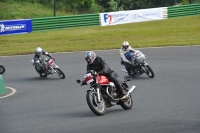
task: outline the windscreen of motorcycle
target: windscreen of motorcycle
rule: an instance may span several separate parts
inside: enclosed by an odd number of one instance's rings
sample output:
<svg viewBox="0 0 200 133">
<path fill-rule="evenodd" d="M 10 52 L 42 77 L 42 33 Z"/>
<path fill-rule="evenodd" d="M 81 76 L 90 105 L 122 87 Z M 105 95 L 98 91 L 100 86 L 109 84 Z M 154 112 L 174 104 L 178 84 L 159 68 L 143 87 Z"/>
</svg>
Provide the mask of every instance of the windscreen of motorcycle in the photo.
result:
<svg viewBox="0 0 200 133">
<path fill-rule="evenodd" d="M 94 81 L 93 76 L 92 77 L 91 73 L 89 73 L 84 76 L 84 80 L 85 80 L 87 84 L 89 84 Z"/>
<path fill-rule="evenodd" d="M 136 51 L 136 59 L 138 63 L 141 63 L 145 61 L 145 56 L 142 52 L 138 51 Z"/>
</svg>

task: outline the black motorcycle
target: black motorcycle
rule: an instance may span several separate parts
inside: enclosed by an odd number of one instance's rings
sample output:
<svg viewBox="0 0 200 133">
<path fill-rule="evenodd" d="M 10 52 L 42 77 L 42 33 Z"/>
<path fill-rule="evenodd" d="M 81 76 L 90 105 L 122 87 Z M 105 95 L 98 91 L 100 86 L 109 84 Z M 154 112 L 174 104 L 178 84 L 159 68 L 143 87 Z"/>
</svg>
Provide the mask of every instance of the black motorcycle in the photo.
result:
<svg viewBox="0 0 200 133">
<path fill-rule="evenodd" d="M 0 74 L 3 74 L 5 71 L 5 67 L 4 66 L 0 64 Z"/>
<path fill-rule="evenodd" d="M 147 57 L 141 52 L 138 50 L 134 52 L 133 51 L 129 51 L 128 55 L 129 53 L 129 55 L 127 59 L 130 61 L 130 65 L 129 63 L 125 63 L 124 61 L 121 61 L 121 65 L 125 65 L 127 69 L 125 70 L 126 69 L 122 69 L 122 71 L 128 73 L 129 76 L 139 76 L 145 73 L 151 78 L 154 78 L 154 73 L 153 71 L 146 61 L 145 61 Z"/>
<path fill-rule="evenodd" d="M 127 110 L 132 108 L 132 104 L 133 104 L 131 95 L 132 91 L 137 87 L 133 85 L 130 89 L 128 89 L 129 87 L 127 83 L 130 79 L 122 81 L 121 84 L 125 91 L 127 91 L 127 94 L 125 99 L 120 98 L 120 93 L 118 89 L 115 86 L 113 82 L 110 82 L 106 76 L 101 76 L 94 74 L 89 73 L 84 76 L 84 80 L 86 84 L 86 85 L 90 85 L 90 89 L 87 90 L 86 99 L 89 107 L 93 113 L 99 116 L 104 115 L 106 111 L 106 108 L 108 108 L 115 105 L 120 105 L 123 109 Z M 81 81 L 77 79 L 77 83 L 81 85 L 82 85 Z"/>
</svg>

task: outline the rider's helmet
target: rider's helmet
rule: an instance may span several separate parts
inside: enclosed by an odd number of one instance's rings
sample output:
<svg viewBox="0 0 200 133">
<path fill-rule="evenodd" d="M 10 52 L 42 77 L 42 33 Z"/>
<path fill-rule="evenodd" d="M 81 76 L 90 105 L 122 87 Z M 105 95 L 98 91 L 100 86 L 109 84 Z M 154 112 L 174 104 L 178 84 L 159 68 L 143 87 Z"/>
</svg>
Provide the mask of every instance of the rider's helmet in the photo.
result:
<svg viewBox="0 0 200 133">
<path fill-rule="evenodd" d="M 96 58 L 96 54 L 92 51 L 87 51 L 85 54 L 85 59 L 88 64 L 92 64 Z"/>
<path fill-rule="evenodd" d="M 128 41 L 124 41 L 122 44 L 122 48 L 123 50 L 127 50 L 129 47 L 129 42 Z"/>
<path fill-rule="evenodd" d="M 42 55 L 42 48 L 38 47 L 37 47 L 35 51 L 36 54 L 38 55 Z"/>
</svg>

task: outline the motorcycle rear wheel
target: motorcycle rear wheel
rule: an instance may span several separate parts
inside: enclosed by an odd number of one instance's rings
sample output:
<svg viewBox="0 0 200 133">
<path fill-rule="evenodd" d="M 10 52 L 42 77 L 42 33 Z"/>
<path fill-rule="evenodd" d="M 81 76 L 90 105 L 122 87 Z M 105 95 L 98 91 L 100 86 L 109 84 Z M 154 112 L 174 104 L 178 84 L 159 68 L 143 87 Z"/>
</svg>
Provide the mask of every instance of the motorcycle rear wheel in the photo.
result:
<svg viewBox="0 0 200 133">
<path fill-rule="evenodd" d="M 146 73 L 150 78 L 154 78 L 154 73 L 150 66 L 148 64 L 146 67 Z"/>
<path fill-rule="evenodd" d="M 64 79 L 65 78 L 65 74 L 60 70 L 62 69 L 56 68 L 57 74 L 61 79 Z"/>
<path fill-rule="evenodd" d="M 121 100 L 123 101 L 120 101 L 120 105 L 124 110 L 128 110 L 132 108 L 133 103 L 131 95 L 130 96 L 126 101 Z"/>
<path fill-rule="evenodd" d="M 5 71 L 5 67 L 1 65 L 0 66 L 0 74 L 3 74 Z"/>
<path fill-rule="evenodd" d="M 101 98 L 101 100 L 100 104 L 97 99 L 97 93 L 93 91 L 87 91 L 86 97 L 87 103 L 92 112 L 98 116 L 104 115 L 106 110 L 106 105 L 104 100 L 102 96 L 101 96 L 100 100 Z"/>
</svg>

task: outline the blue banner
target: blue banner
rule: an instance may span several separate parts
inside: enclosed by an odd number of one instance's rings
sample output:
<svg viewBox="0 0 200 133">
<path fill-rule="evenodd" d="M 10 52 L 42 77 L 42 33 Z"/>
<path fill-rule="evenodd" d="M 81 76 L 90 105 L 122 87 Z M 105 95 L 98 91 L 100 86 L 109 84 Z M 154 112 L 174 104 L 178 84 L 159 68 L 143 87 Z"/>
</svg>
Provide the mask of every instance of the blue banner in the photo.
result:
<svg viewBox="0 0 200 133">
<path fill-rule="evenodd" d="M 16 20 L 0 21 L 0 35 L 15 34 L 20 34 L 25 33 L 32 32 L 32 23 L 31 19 L 25 19 L 21 20 Z"/>
</svg>

